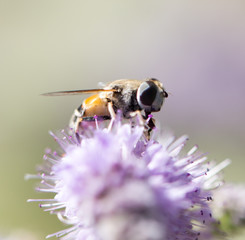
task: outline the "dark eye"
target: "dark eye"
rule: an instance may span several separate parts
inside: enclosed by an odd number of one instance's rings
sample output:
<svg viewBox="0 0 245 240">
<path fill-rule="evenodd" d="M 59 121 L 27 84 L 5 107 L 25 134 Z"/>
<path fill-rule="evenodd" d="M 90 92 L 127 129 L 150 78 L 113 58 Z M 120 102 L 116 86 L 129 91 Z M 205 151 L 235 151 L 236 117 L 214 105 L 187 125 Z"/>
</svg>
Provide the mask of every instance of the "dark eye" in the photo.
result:
<svg viewBox="0 0 245 240">
<path fill-rule="evenodd" d="M 147 81 L 143 83 L 142 83 L 139 88 L 137 94 L 138 101 L 141 105 L 150 106 L 151 106 L 155 99 L 157 94 L 158 90 L 157 86 L 152 82 L 151 81 Z"/>
<path fill-rule="evenodd" d="M 150 80 L 142 83 L 139 87 L 137 91 L 137 101 L 139 105 L 139 106 L 147 112 L 155 112 L 160 111 L 162 105 L 165 97 L 167 97 L 167 93 L 166 93 L 161 85 L 162 84 L 157 85 L 154 81 Z"/>
</svg>

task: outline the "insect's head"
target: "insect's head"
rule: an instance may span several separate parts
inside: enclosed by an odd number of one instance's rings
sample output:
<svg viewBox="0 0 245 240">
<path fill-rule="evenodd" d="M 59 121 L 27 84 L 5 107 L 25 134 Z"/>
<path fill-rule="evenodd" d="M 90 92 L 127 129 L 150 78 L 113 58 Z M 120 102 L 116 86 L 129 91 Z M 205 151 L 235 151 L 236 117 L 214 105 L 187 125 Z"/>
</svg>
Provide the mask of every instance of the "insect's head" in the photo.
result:
<svg viewBox="0 0 245 240">
<path fill-rule="evenodd" d="M 164 89 L 161 83 L 161 82 L 156 79 L 152 78 L 148 79 L 140 85 L 137 91 L 137 101 L 140 107 L 146 111 L 147 112 L 155 112 L 160 111 L 162 105 L 164 101 L 164 99 L 168 97 L 168 94 Z"/>
</svg>

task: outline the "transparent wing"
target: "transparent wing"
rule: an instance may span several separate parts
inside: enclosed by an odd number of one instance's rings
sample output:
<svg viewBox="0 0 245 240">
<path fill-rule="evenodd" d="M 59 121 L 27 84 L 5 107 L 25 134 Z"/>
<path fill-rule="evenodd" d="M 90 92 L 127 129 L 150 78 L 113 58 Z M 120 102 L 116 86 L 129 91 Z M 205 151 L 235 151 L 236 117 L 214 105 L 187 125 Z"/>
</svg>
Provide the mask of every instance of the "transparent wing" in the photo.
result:
<svg viewBox="0 0 245 240">
<path fill-rule="evenodd" d="M 50 92 L 42 94 L 40 95 L 45 96 L 62 96 L 73 95 L 90 94 L 104 92 L 115 92 L 118 90 L 114 89 L 90 89 L 86 90 L 76 90 L 64 91 Z"/>
</svg>

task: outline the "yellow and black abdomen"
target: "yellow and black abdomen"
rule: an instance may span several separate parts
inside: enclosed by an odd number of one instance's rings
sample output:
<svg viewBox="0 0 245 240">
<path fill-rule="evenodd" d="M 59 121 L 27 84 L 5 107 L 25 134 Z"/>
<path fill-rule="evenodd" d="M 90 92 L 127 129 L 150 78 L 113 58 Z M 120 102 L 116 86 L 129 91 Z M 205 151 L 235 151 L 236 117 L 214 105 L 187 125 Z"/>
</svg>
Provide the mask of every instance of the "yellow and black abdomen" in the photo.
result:
<svg viewBox="0 0 245 240">
<path fill-rule="evenodd" d="M 83 104 L 81 105 L 83 113 L 83 118 L 89 117 L 100 116 L 110 116 L 110 114 L 108 110 L 108 103 L 106 99 L 102 99 L 99 94 L 95 94 L 97 95 L 93 95 L 88 98 L 84 100 Z"/>
<path fill-rule="evenodd" d="M 84 100 L 82 104 L 75 110 L 71 118 L 70 122 L 69 127 L 77 131 L 79 125 L 82 121 L 86 121 L 90 122 L 95 120 L 96 115 L 98 120 L 106 120 L 111 118 L 110 114 L 108 110 L 108 103 L 106 99 L 102 99 L 99 94 L 97 94 L 91 96 Z"/>
</svg>

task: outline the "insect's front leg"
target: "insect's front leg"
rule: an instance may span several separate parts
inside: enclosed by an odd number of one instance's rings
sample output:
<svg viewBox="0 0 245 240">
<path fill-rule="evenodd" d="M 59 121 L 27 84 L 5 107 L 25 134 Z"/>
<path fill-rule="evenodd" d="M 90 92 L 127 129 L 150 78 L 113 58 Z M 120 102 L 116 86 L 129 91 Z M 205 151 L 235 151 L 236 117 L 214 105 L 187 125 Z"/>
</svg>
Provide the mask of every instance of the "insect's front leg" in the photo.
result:
<svg viewBox="0 0 245 240">
<path fill-rule="evenodd" d="M 155 124 L 155 119 L 151 117 L 152 118 L 148 118 L 147 122 L 146 120 L 147 124 L 146 123 L 147 127 L 147 132 L 150 139 L 150 137 L 151 133 L 154 128 L 156 127 Z"/>
<path fill-rule="evenodd" d="M 145 119 L 144 119 L 140 110 L 138 110 L 130 113 L 130 117 L 135 118 L 133 117 L 137 117 L 139 122 L 139 125 L 144 126 L 145 124 Z"/>
<path fill-rule="evenodd" d="M 152 117 L 150 113 L 145 113 L 145 116 L 142 115 L 141 111 L 138 110 L 129 114 L 131 115 L 129 116 L 133 117 L 137 117 L 140 125 L 143 126 L 144 126 L 144 134 L 148 141 L 149 140 L 150 140 L 152 130 L 155 128 L 155 119 L 153 118 Z"/>
<path fill-rule="evenodd" d="M 156 127 L 155 123 L 155 119 L 152 117 L 151 112 L 146 112 L 145 110 L 145 116 L 144 118 L 146 119 L 146 123 L 145 127 L 147 130 L 148 135 L 148 139 L 149 141 L 150 137 L 152 130 Z"/>
</svg>

